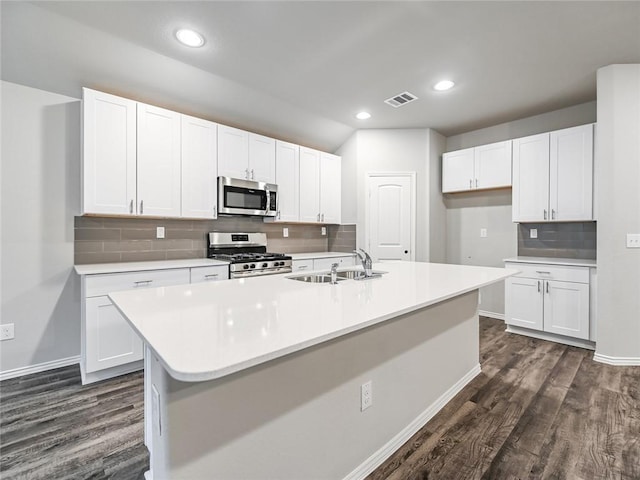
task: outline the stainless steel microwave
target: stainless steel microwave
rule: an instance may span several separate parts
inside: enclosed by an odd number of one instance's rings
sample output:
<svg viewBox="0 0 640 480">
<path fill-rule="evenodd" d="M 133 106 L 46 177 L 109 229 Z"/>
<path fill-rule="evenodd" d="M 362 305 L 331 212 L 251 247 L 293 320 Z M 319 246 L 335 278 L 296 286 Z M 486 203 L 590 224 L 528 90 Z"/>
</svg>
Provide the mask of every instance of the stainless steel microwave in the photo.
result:
<svg viewBox="0 0 640 480">
<path fill-rule="evenodd" d="M 277 186 L 272 184 L 220 176 L 218 179 L 218 213 L 223 214 L 262 216 L 275 217 L 277 212 Z"/>
</svg>

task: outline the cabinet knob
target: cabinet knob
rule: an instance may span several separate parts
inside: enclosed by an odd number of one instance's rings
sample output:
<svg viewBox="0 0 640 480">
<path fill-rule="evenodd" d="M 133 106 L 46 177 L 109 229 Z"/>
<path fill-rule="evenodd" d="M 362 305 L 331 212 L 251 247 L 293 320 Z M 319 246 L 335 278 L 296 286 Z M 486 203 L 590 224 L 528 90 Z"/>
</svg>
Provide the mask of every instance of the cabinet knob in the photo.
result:
<svg viewBox="0 0 640 480">
<path fill-rule="evenodd" d="M 133 198 L 130 202 L 129 209 L 129 213 L 132 214 L 133 214 L 133 202 L 134 204 Z"/>
<path fill-rule="evenodd" d="M 551 212 L 551 216 L 552 220 L 554 220 L 556 215 L 555 210 L 556 209 L 552 209 Z"/>
<path fill-rule="evenodd" d="M 213 218 L 216 219 L 217 217 L 217 207 L 215 204 L 213 207 Z"/>
<path fill-rule="evenodd" d="M 548 210 L 544 209 L 544 220 L 547 220 L 547 211 Z"/>
<path fill-rule="evenodd" d="M 472 179 L 469 179 L 469 187 L 471 190 L 472 186 Z"/>
<path fill-rule="evenodd" d="M 143 200 L 141 200 L 140 203 L 140 213 L 142 216 L 143 212 Z"/>
</svg>

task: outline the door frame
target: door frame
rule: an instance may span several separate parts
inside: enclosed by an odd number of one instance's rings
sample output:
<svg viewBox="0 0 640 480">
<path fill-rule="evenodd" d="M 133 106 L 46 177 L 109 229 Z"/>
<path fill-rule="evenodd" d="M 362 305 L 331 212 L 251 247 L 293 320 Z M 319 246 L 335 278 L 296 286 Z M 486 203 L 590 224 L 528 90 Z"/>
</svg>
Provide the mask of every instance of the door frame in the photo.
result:
<svg viewBox="0 0 640 480">
<path fill-rule="evenodd" d="M 410 211 L 410 261 L 415 261 L 416 247 L 416 220 L 417 214 L 416 209 L 417 205 L 416 184 L 416 171 L 406 171 L 392 172 L 387 171 L 383 172 L 366 172 L 365 213 L 365 224 L 364 241 L 367 251 L 370 251 L 370 213 L 371 209 L 370 204 L 370 179 L 377 177 L 408 177 L 410 180 Z"/>
</svg>

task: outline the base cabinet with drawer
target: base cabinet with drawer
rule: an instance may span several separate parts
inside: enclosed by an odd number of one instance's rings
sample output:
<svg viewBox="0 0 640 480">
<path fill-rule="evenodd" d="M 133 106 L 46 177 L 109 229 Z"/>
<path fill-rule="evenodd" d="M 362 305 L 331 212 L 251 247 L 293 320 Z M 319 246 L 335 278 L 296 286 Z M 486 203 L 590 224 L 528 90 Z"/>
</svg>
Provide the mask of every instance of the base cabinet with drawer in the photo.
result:
<svg viewBox="0 0 640 480">
<path fill-rule="evenodd" d="M 129 324 L 112 303 L 107 295 L 111 292 L 221 280 L 228 278 L 228 266 L 224 265 L 104 274 L 82 275 L 81 285 L 82 293 L 81 374 L 83 384 L 92 383 L 141 369 L 143 357 L 143 345 L 141 340 Z"/>
<path fill-rule="evenodd" d="M 505 320 L 508 325 L 582 340 L 591 340 L 590 335 L 590 276 L 589 267 L 565 266 L 556 265 L 512 263 L 506 262 L 505 267 L 520 270 L 519 274 L 505 280 Z"/>
<path fill-rule="evenodd" d="M 338 263 L 338 268 L 354 266 L 355 264 L 355 255 L 346 254 L 343 256 L 321 257 L 292 260 L 292 272 L 322 270 L 330 270 L 333 263 Z"/>
</svg>

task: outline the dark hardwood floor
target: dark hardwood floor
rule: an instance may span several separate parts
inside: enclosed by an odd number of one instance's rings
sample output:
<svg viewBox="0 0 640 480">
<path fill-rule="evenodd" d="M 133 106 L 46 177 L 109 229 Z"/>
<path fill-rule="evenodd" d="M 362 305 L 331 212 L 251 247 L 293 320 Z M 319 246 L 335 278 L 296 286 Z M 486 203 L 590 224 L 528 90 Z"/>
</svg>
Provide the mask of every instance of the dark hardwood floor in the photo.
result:
<svg viewBox="0 0 640 480">
<path fill-rule="evenodd" d="M 603 479 L 640 480 L 640 367 L 614 367 L 593 362 L 591 351 L 504 333 L 504 322 L 481 317 L 481 354 L 482 372 L 421 430 L 370 476 L 368 480 L 503 479 Z M 142 373 L 136 373 L 85 387 L 81 386 L 78 368 L 74 366 L 0 382 L 0 479 L 140 479 L 148 466 L 148 454 L 142 443 Z"/>
</svg>

